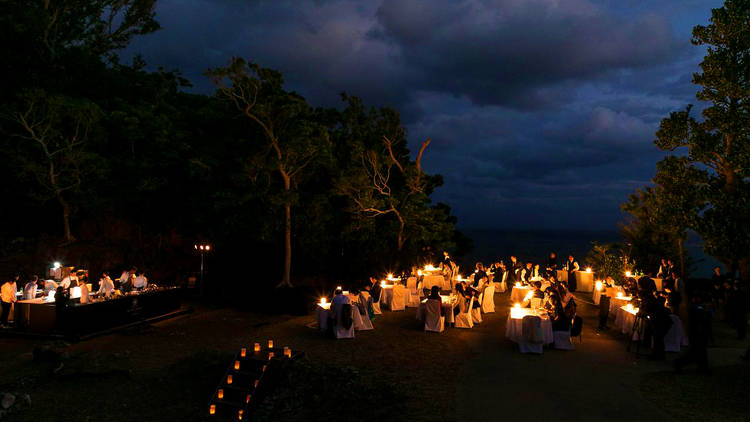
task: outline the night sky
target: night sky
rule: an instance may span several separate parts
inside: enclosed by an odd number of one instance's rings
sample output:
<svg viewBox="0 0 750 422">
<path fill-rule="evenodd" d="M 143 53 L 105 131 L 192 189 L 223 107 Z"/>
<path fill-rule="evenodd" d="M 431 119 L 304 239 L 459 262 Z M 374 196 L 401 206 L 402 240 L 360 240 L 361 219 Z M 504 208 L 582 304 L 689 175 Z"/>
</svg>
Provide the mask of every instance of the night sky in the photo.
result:
<svg viewBox="0 0 750 422">
<path fill-rule="evenodd" d="M 433 140 L 424 158 L 425 170 L 442 174 L 446 184 L 433 195 L 434 200 L 449 203 L 463 228 L 534 229 L 613 229 L 622 218 L 619 206 L 635 188 L 647 184 L 661 155 L 652 144 L 660 118 L 695 101 L 695 88 L 690 81 L 705 51 L 690 44 L 690 31 L 695 24 L 706 24 L 712 7 L 721 7 L 720 0 L 445 0 L 323 1 L 158 0 L 156 10 L 162 31 L 136 39 L 122 55 L 127 60 L 139 51 L 153 68 L 180 69 L 193 84 L 193 92 L 210 93 L 214 88 L 202 74 L 207 67 L 226 65 L 231 56 L 241 56 L 283 72 L 289 89 L 299 92 L 314 105 L 341 107 L 338 92 L 361 96 L 368 105 L 397 107 L 408 129 L 412 151 L 428 136 Z"/>
</svg>

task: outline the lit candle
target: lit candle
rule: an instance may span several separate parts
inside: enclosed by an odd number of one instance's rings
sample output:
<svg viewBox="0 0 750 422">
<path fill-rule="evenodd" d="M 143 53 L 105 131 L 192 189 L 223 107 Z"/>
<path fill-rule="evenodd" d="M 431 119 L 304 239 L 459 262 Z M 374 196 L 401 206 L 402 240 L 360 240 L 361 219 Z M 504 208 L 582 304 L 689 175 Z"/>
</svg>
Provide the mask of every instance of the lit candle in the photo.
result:
<svg viewBox="0 0 750 422">
<path fill-rule="evenodd" d="M 230 385 L 232 384 L 232 375 L 230 374 L 231 375 L 227 375 L 227 384 Z"/>
<path fill-rule="evenodd" d="M 387 284 L 385 280 L 383 280 L 380 285 L 382 289 L 383 288 L 386 287 Z"/>
<path fill-rule="evenodd" d="M 284 347 L 284 356 L 288 358 L 291 358 L 291 349 L 288 347 Z"/>
<path fill-rule="evenodd" d="M 342 286 L 338 286 L 337 285 L 336 290 L 342 290 Z"/>
<path fill-rule="evenodd" d="M 246 404 L 249 403 L 250 399 L 251 401 L 251 396 L 249 393 L 246 397 Z"/>
<path fill-rule="evenodd" d="M 209 413 L 212 415 L 215 414 L 216 410 L 216 406 L 213 404 L 211 404 L 209 409 Z"/>
<path fill-rule="evenodd" d="M 241 357 L 246 357 L 246 348 L 241 348 Z"/>
<path fill-rule="evenodd" d="M 520 288 L 522 285 L 520 282 L 516 282 L 515 284 L 515 288 L 516 287 Z"/>
<path fill-rule="evenodd" d="M 237 370 L 241 369 L 240 368 L 240 361 L 235 361 L 234 365 L 234 369 Z"/>
<path fill-rule="evenodd" d="M 223 399 L 224 395 L 224 391 L 223 389 L 219 389 L 217 395 L 218 399 Z"/>
<path fill-rule="evenodd" d="M 626 271 L 625 274 L 626 277 L 631 277 L 631 273 L 630 271 Z"/>
<path fill-rule="evenodd" d="M 271 349 L 274 347 L 274 343 L 272 339 L 269 339 L 268 342 L 268 348 Z"/>
<path fill-rule="evenodd" d="M 243 416 L 243 410 L 239 410 L 238 413 L 238 420 L 242 420 Z"/>
<path fill-rule="evenodd" d="M 327 303 L 327 299 L 325 297 L 321 297 L 320 302 L 321 305 L 325 305 Z"/>
<path fill-rule="evenodd" d="M 589 267 L 587 267 L 586 270 L 587 273 L 591 273 L 592 271 L 593 270 Z"/>
<path fill-rule="evenodd" d="M 259 343 L 254 343 L 254 352 L 260 352 L 261 348 Z"/>
<path fill-rule="evenodd" d="M 268 360 L 270 360 L 274 357 L 274 353 L 273 352 L 269 352 L 268 356 Z"/>
<path fill-rule="evenodd" d="M 597 291 L 601 291 L 603 288 L 603 283 L 600 281 L 596 281 L 596 289 Z"/>
<path fill-rule="evenodd" d="M 515 303 L 514 308 L 518 309 L 522 308 L 521 307 L 520 303 Z"/>
<path fill-rule="evenodd" d="M 617 292 L 617 296 L 618 298 L 622 298 L 623 297 L 623 293 L 621 292 Z"/>
<path fill-rule="evenodd" d="M 422 274 L 422 270 L 418 270 L 417 272 L 418 276 L 422 276 L 423 272 Z"/>
<path fill-rule="evenodd" d="M 387 279 L 392 280 L 393 278 L 393 274 L 391 273 L 389 273 L 387 277 Z"/>
</svg>

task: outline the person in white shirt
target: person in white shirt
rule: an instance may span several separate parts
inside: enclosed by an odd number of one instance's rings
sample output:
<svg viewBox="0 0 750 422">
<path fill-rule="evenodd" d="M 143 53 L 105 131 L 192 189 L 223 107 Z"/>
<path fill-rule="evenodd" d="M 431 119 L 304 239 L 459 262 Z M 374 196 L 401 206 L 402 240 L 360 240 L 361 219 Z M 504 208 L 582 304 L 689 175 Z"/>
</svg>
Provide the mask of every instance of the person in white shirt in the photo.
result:
<svg viewBox="0 0 750 422">
<path fill-rule="evenodd" d="M 108 273 L 104 272 L 101 277 L 99 287 L 98 294 L 108 297 L 112 295 L 114 291 L 114 283 L 109 276 Z"/>
<path fill-rule="evenodd" d="M 142 289 L 148 286 L 148 281 L 143 272 L 139 272 L 135 279 L 133 283 L 133 287 L 137 289 Z"/>
<path fill-rule="evenodd" d="M 128 270 L 124 270 L 121 275 L 119 279 L 120 284 L 123 284 L 127 282 L 130 278 L 130 273 Z"/>
<path fill-rule="evenodd" d="M 23 292 L 23 300 L 30 300 L 35 298 L 37 290 L 38 277 L 34 276 L 32 280 L 27 283 L 24 287 Z"/>
<path fill-rule="evenodd" d="M 75 273 L 72 273 L 67 276 L 63 278 L 59 285 L 59 287 L 63 287 L 64 289 L 68 289 L 72 286 L 71 285 L 75 287 L 77 284 L 77 277 Z"/>
<path fill-rule="evenodd" d="M 80 283 L 78 287 L 80 288 L 81 293 L 80 300 L 80 304 L 86 304 L 90 302 L 90 299 L 88 287 L 85 283 Z"/>
</svg>

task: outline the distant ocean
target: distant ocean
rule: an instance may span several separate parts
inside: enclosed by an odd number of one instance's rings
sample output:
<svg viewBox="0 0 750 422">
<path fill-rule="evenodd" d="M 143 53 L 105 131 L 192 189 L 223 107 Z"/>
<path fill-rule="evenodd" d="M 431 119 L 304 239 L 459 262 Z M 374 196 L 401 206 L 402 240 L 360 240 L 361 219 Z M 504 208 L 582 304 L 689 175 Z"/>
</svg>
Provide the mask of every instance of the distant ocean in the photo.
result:
<svg viewBox="0 0 750 422">
<path fill-rule="evenodd" d="M 473 240 L 474 251 L 465 258 L 465 263 L 481 261 L 487 264 L 500 259 L 508 260 L 511 254 L 518 256 L 520 261 L 529 261 L 541 263 L 545 262 L 550 252 L 555 252 L 560 260 L 572 254 L 582 263 L 592 247 L 592 242 L 596 241 L 600 244 L 614 242 L 623 243 L 623 238 L 615 231 L 576 231 L 542 230 L 514 231 L 508 230 L 470 229 L 458 229 Z M 691 277 L 710 277 L 713 267 L 718 264 L 703 253 L 701 239 L 697 236 L 690 236 L 686 244 L 686 249 L 696 262 Z"/>
</svg>

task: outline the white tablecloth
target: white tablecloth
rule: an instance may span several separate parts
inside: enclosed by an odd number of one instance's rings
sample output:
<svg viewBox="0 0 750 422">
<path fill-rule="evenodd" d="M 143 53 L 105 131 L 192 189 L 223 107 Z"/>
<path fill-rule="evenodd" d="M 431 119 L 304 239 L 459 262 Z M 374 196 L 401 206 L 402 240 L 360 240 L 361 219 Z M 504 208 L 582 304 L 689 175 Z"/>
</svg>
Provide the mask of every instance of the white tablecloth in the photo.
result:
<svg viewBox="0 0 750 422">
<path fill-rule="evenodd" d="M 381 284 L 381 291 L 380 302 L 381 309 L 390 308 L 391 303 L 393 294 L 393 289 L 394 285 L 390 285 L 382 286 Z"/>
<path fill-rule="evenodd" d="M 454 323 L 454 316 L 453 312 L 454 308 L 458 305 L 458 297 L 454 295 L 441 295 L 443 309 L 446 323 L 450 324 Z M 423 299 L 420 303 L 417 309 L 416 319 L 420 321 L 425 321 L 426 303 L 427 299 Z"/>
<path fill-rule="evenodd" d="M 528 293 L 532 291 L 532 288 L 527 286 L 517 287 L 514 284 L 511 294 L 510 299 L 511 305 L 518 303 L 522 303 L 525 297 Z"/>
<path fill-rule="evenodd" d="M 626 305 L 632 301 L 632 297 L 627 296 L 621 297 L 613 296 L 610 300 L 610 314 L 616 316 L 616 310 L 621 307 Z"/>
<path fill-rule="evenodd" d="M 594 287 L 594 274 L 592 271 L 591 273 L 584 271 L 576 271 L 575 274 L 577 286 L 576 287 L 576 291 L 589 292 L 593 291 Z"/>
<path fill-rule="evenodd" d="M 530 315 L 538 315 L 541 319 L 541 326 L 544 339 L 544 344 L 548 344 L 553 343 L 554 339 L 551 320 L 550 319 L 545 312 L 539 312 L 536 310 L 528 308 L 521 308 L 519 309 L 512 309 L 509 313 L 506 325 L 506 337 L 511 340 L 517 343 L 520 343 L 523 333 L 523 316 Z"/>
<path fill-rule="evenodd" d="M 662 291 L 663 289 L 663 279 L 659 278 L 652 278 L 656 286 L 657 291 Z"/>
<path fill-rule="evenodd" d="M 556 270 L 557 276 L 557 280 L 560 281 L 568 281 L 568 272 L 564 270 Z"/>
<path fill-rule="evenodd" d="M 442 290 L 451 290 L 450 282 L 446 280 L 442 275 L 425 275 L 423 281 L 422 288 L 426 289 L 430 289 L 436 285 Z"/>
<path fill-rule="evenodd" d="M 633 325 L 635 318 L 635 312 L 628 311 L 626 306 L 621 306 L 616 308 L 615 317 L 615 327 L 623 334 L 632 334 L 633 330 Z"/>
</svg>

